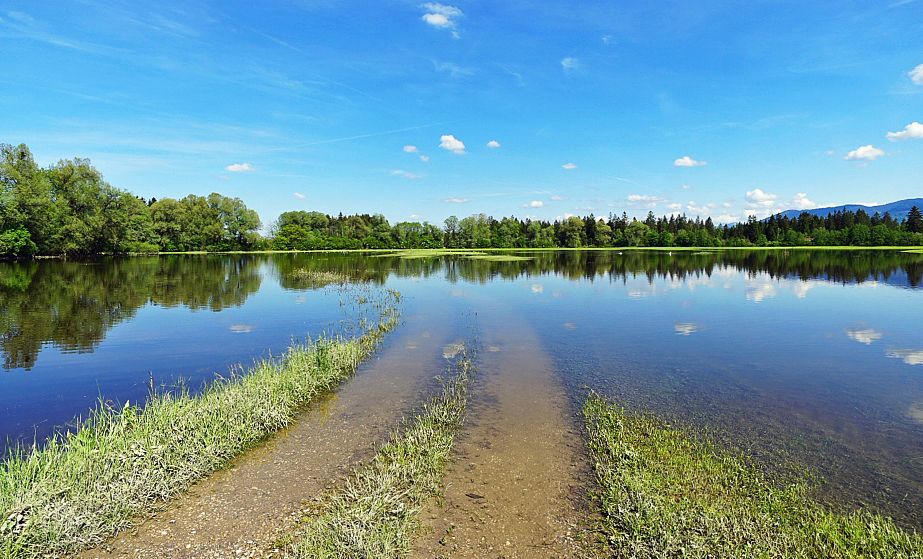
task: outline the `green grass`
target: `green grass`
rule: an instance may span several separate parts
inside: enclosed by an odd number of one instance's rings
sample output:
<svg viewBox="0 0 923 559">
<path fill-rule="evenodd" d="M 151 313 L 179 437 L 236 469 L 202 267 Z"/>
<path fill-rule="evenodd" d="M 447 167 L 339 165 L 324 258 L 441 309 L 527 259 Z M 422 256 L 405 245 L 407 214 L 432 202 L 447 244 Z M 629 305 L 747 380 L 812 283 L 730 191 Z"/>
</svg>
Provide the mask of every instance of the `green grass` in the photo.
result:
<svg viewBox="0 0 923 559">
<path fill-rule="evenodd" d="M 778 488 L 742 458 L 697 440 L 650 416 L 628 414 L 617 406 L 591 394 L 584 407 L 588 451 L 594 467 L 599 488 L 598 500 L 603 516 L 601 531 L 612 557 L 653 558 L 679 557 L 698 558 L 776 558 L 923 558 L 923 539 L 898 528 L 888 519 L 864 512 L 839 515 L 827 511 L 807 497 L 807 487 L 799 482 Z"/>
<path fill-rule="evenodd" d="M 351 279 L 346 274 L 335 271 L 324 271 L 312 270 L 305 268 L 298 268 L 291 272 L 288 277 L 310 287 L 322 287 L 333 284 L 340 285 L 348 283 Z"/>
<path fill-rule="evenodd" d="M 442 383 L 442 392 L 426 403 L 419 414 L 410 421 L 402 434 L 395 433 L 366 466 L 354 472 L 343 485 L 326 494 L 302 521 L 303 527 L 280 542 L 290 557 L 325 559 L 391 559 L 406 556 L 414 537 L 422 529 L 418 516 L 425 502 L 441 493 L 441 478 L 452 448 L 453 440 L 464 414 L 468 387 L 473 368 L 471 356 L 464 352 L 456 358 L 453 374 Z"/>
<path fill-rule="evenodd" d="M 131 525 L 141 515 L 154 511 L 163 501 L 188 488 L 194 482 L 227 464 L 230 459 L 292 421 L 308 402 L 337 385 L 376 347 L 385 333 L 397 326 L 400 295 L 390 290 L 378 299 L 380 322 L 365 326 L 362 336 L 352 339 L 320 339 L 307 345 L 294 345 L 283 358 L 257 364 L 246 374 L 215 382 L 196 397 L 184 392 L 156 394 L 144 407 L 100 405 L 73 434 L 51 437 L 44 445 L 13 451 L 0 468 L 0 557 L 41 557 L 72 553 L 98 544 Z"/>
</svg>

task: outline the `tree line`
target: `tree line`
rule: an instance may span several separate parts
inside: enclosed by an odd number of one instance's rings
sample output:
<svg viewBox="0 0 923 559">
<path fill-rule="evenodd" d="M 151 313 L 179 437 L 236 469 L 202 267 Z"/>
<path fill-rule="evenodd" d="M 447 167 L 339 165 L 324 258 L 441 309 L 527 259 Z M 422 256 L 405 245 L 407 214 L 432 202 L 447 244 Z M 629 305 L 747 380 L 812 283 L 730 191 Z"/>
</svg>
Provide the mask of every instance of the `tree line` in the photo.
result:
<svg viewBox="0 0 923 559">
<path fill-rule="evenodd" d="M 39 255 L 58 255 L 79 256 L 97 254 L 203 250 L 210 251 L 261 248 L 263 240 L 258 233 L 261 223 L 258 215 L 240 200 L 213 193 L 205 197 L 191 194 L 180 200 L 167 198 L 147 200 L 109 185 L 87 159 L 75 158 L 44 168 L 38 166 L 26 145 L 0 144 L 0 256 L 24 257 Z"/>
<path fill-rule="evenodd" d="M 382 214 L 330 215 L 315 211 L 284 211 L 271 226 L 267 239 L 260 236 L 261 219 L 240 200 L 213 193 L 205 197 L 192 194 L 179 200 L 168 198 L 147 200 L 109 185 L 87 159 L 62 160 L 46 168 L 39 168 L 26 145 L 0 144 L 0 256 L 67 255 L 71 256 L 168 251 L 216 251 L 261 249 L 292 250 L 425 248 L 680 247 L 819 246 L 844 245 L 863 246 L 902 246 L 923 244 L 923 216 L 915 206 L 905 221 L 893 220 L 888 213 L 869 215 L 863 211 L 836 211 L 823 218 L 804 212 L 796 218 L 773 216 L 761 221 L 752 216 L 744 223 L 715 225 L 710 217 L 704 220 L 678 215 L 657 217 L 650 211 L 644 220 L 611 214 L 607 218 L 571 216 L 554 222 L 504 217 L 499 220 L 481 213 L 460 219 L 450 215 L 440 227 L 427 222 L 398 222 L 392 226 Z"/>
<path fill-rule="evenodd" d="M 838 210 L 823 218 L 804 212 L 796 218 L 774 216 L 762 221 L 751 216 L 745 223 L 716 226 L 711 219 L 688 218 L 684 215 L 655 217 L 651 211 L 644 220 L 610 214 L 607 219 L 593 216 L 570 217 L 552 222 L 505 217 L 499 220 L 482 213 L 459 219 L 455 216 L 447 217 L 442 228 L 426 222 L 401 222 L 391 226 L 383 216 L 366 214 L 334 217 L 315 211 L 293 211 L 282 213 L 270 228 L 271 248 L 282 250 L 425 248 L 494 248 L 665 247 L 851 246 L 910 246 L 923 244 L 923 216 L 915 205 L 903 223 L 893 219 L 888 213 L 869 215 L 861 209 L 855 212 Z"/>
</svg>

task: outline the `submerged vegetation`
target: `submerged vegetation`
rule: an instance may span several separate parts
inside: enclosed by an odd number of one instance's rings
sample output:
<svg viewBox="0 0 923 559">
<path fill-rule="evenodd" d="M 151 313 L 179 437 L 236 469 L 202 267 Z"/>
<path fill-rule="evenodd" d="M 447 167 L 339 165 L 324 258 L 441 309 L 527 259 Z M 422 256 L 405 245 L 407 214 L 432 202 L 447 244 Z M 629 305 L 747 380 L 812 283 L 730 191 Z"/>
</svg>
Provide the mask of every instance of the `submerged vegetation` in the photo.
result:
<svg viewBox="0 0 923 559">
<path fill-rule="evenodd" d="M 583 412 L 586 425 L 587 446 L 599 486 L 599 503 L 604 516 L 601 529 L 612 556 L 641 558 L 684 557 L 898 558 L 923 557 L 923 538 L 900 529 L 888 519 L 865 512 L 835 515 L 806 497 L 807 487 L 800 482 L 778 487 L 744 459 L 688 435 L 648 415 L 632 415 L 593 394 L 586 401 Z"/>
<path fill-rule="evenodd" d="M 406 555 L 415 536 L 421 528 L 418 516 L 425 502 L 441 493 L 441 481 L 445 464 L 450 455 L 455 434 L 464 416 L 468 388 L 473 370 L 473 357 L 471 349 L 464 349 L 455 356 L 451 374 L 442 382 L 441 392 L 423 405 L 421 412 L 408 423 L 403 433 L 396 433 L 367 465 L 353 473 L 344 484 L 324 496 L 302 521 L 302 528 L 286 537 L 282 543 L 291 557 L 334 559 L 373 558 L 390 559 Z"/>
<path fill-rule="evenodd" d="M 380 320 L 364 323 L 362 334 L 354 339 L 321 339 L 302 345 L 294 345 L 283 358 L 259 363 L 245 374 L 214 382 L 198 396 L 185 391 L 154 394 L 145 406 L 101 404 L 73 433 L 51 437 L 44 445 L 14 450 L 0 468 L 0 557 L 42 557 L 52 554 L 69 553 L 97 544 L 130 525 L 136 516 L 152 511 L 162 502 L 228 462 L 231 458 L 288 424 L 309 401 L 338 384 L 377 346 L 385 333 L 397 326 L 400 294 L 384 290 L 373 304 Z"/>
</svg>

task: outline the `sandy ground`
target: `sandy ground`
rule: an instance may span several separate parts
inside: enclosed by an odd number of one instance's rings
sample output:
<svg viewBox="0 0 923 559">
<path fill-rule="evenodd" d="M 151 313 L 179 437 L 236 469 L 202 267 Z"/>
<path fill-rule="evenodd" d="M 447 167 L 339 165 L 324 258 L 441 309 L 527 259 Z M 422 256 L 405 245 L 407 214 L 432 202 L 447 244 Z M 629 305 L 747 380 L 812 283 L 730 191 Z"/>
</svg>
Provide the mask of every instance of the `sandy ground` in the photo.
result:
<svg viewBox="0 0 923 559">
<path fill-rule="evenodd" d="M 480 359 L 479 371 L 467 422 L 455 443 L 455 458 L 444 479 L 446 487 L 443 502 L 430 505 L 421 517 L 429 532 L 418 541 L 413 556 L 421 558 L 559 558 L 580 556 L 577 539 L 578 526 L 583 526 L 580 482 L 586 471 L 581 437 L 550 362 L 531 328 L 507 315 L 501 320 L 488 318 L 487 324 L 503 324 L 504 328 L 481 332 L 485 350 Z"/>
<path fill-rule="evenodd" d="M 413 558 L 560 558 L 581 556 L 577 528 L 586 524 L 582 481 L 588 475 L 578 427 L 552 365 L 530 325 L 494 304 L 482 317 L 479 340 L 483 349 L 466 422 L 455 442 L 454 458 L 445 476 L 445 498 L 429 505 L 422 515 L 425 531 L 415 544 Z M 81 559 L 137 558 L 176 559 L 264 557 L 282 556 L 272 545 L 295 521 L 306 504 L 369 457 L 420 399 L 422 387 L 440 370 L 434 370 L 433 359 L 460 342 L 423 316 L 408 317 L 400 336 L 355 378 L 304 415 L 297 423 L 170 503 L 165 510 L 99 548 L 80 554 Z"/>
<path fill-rule="evenodd" d="M 398 338 L 357 376 L 267 443 L 246 453 L 227 469 L 210 476 L 170 503 L 165 510 L 102 546 L 78 555 L 83 559 L 137 558 L 160 559 L 229 558 L 276 556 L 272 543 L 297 519 L 303 504 L 343 477 L 361 461 L 369 459 L 380 444 L 419 400 L 423 388 L 437 371 L 433 370 L 433 356 L 441 355 L 447 333 L 435 330 L 423 321 L 408 316 Z"/>
</svg>

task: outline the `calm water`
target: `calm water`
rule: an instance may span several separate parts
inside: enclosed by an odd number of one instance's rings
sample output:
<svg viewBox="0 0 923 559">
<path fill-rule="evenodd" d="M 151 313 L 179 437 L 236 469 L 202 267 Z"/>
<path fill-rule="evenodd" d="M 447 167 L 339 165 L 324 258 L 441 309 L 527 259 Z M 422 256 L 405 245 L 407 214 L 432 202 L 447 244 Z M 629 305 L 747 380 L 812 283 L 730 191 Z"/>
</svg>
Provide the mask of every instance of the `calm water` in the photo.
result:
<svg viewBox="0 0 923 559">
<path fill-rule="evenodd" d="M 238 365 L 281 353 L 294 339 L 342 329 L 353 318 L 335 289 L 308 289 L 286 278 L 293 268 L 345 271 L 369 285 L 396 289 L 407 296 L 405 318 L 449 324 L 464 338 L 480 319 L 478 309 L 500 309 L 526 319 L 557 363 L 565 385 L 576 402 L 590 388 L 619 399 L 628 407 L 652 412 L 708 432 L 715 440 L 741 450 L 772 473 L 812 472 L 821 482 L 818 496 L 837 507 L 866 506 L 890 515 L 903 524 L 923 529 L 923 293 L 923 256 L 894 252 L 679 252 L 520 252 L 531 260 L 501 263 L 452 257 L 404 260 L 391 256 L 339 255 L 171 256 L 83 262 L 0 263 L 0 429 L 8 439 L 32 441 L 65 426 L 101 398 L 119 402 L 144 400 L 149 374 L 161 385 L 172 386 L 182 379 L 193 388 Z"/>
</svg>

